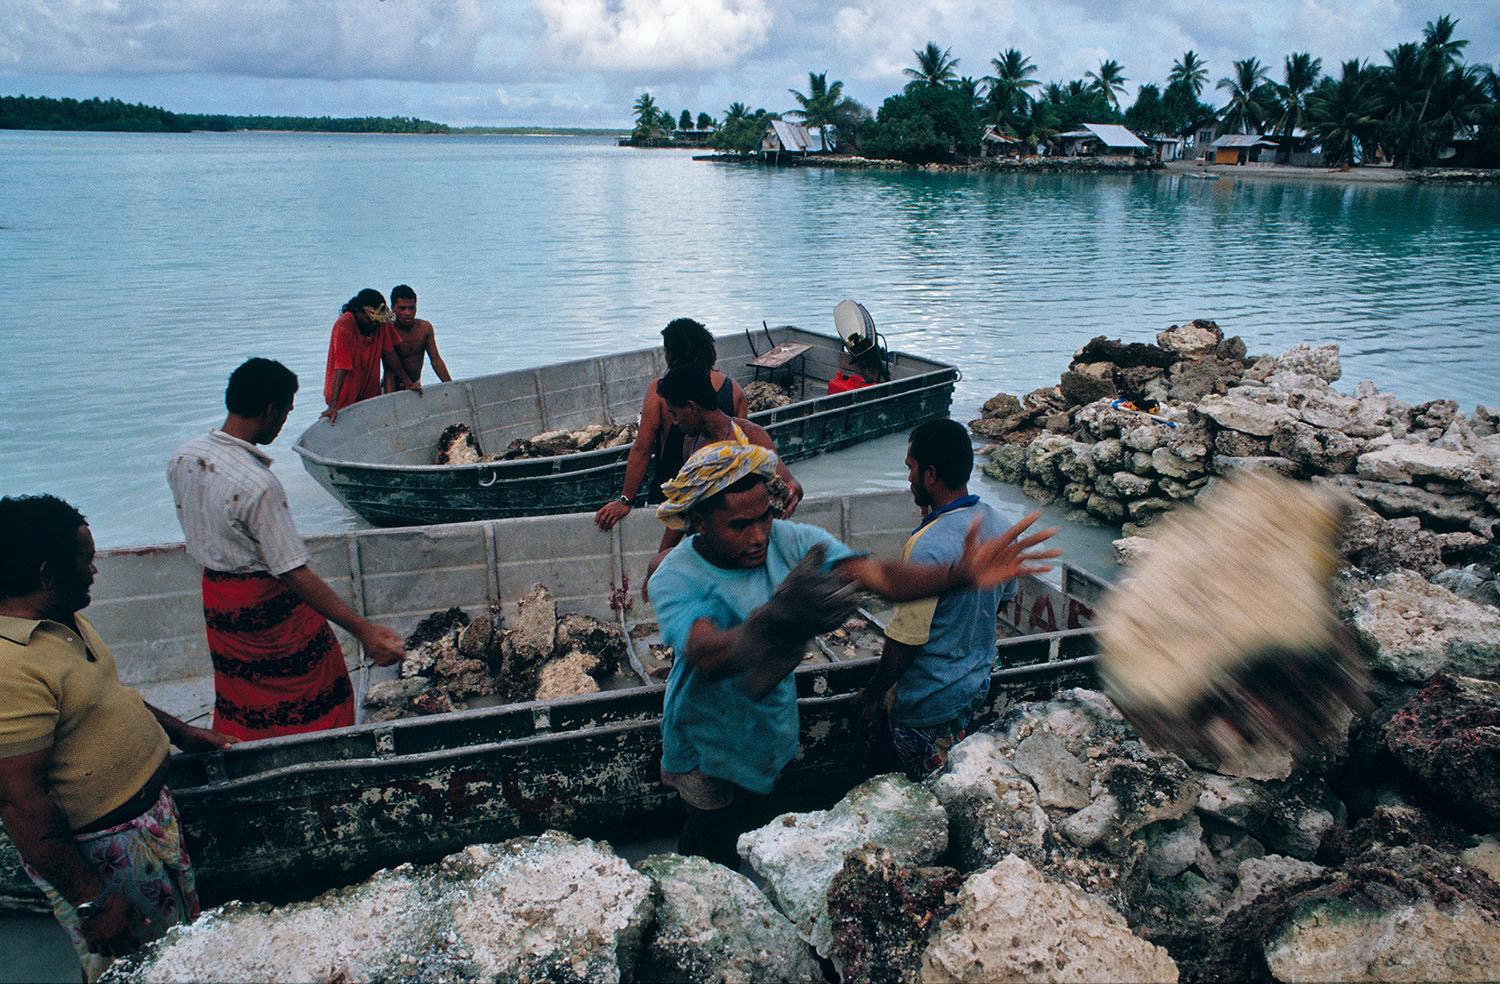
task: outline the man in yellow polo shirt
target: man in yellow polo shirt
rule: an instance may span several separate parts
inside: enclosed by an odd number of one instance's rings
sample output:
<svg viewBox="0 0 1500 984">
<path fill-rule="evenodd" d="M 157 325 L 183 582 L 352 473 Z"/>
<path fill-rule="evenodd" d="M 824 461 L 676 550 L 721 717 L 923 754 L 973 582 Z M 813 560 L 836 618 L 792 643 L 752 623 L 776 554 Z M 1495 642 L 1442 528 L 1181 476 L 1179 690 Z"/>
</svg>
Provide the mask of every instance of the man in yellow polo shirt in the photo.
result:
<svg viewBox="0 0 1500 984">
<path fill-rule="evenodd" d="M 232 739 L 185 723 L 145 703 L 139 694 L 121 684 L 111 653 L 81 610 L 88 605 L 94 574 L 94 540 L 83 516 L 69 504 L 50 495 L 0 498 L 0 685 L 0 816 L 32 880 L 42 889 L 78 954 L 87 981 L 95 981 L 112 960 L 198 914 L 192 867 L 183 847 L 175 805 L 165 785 L 170 741 L 186 751 L 227 747 Z"/>
<path fill-rule="evenodd" d="M 877 706 L 887 706 L 892 752 L 904 772 L 917 781 L 944 765 L 951 747 L 964 738 L 971 719 L 985 704 L 995 655 L 998 607 L 1017 593 L 1016 581 L 1010 580 L 983 587 L 965 586 L 898 606 L 887 625 L 885 645 L 877 671 L 852 704 L 860 718 L 871 719 Z M 1011 522 L 967 490 L 973 464 L 973 448 L 965 427 L 951 419 L 936 419 L 919 424 L 910 435 L 906 462 L 912 497 L 924 516 L 904 546 L 903 561 L 942 565 L 955 563 L 964 552 L 966 539 L 975 532 L 987 539 L 1007 529 Z"/>
</svg>

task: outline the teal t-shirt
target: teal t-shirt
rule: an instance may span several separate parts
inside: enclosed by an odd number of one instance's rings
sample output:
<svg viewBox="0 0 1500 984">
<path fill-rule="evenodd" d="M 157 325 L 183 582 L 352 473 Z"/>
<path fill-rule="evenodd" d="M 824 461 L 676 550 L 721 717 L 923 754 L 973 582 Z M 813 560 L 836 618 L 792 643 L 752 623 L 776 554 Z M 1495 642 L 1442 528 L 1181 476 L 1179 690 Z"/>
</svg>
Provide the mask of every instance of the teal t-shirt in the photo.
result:
<svg viewBox="0 0 1500 984">
<path fill-rule="evenodd" d="M 792 568 L 816 544 L 826 545 L 829 565 L 857 554 L 827 532 L 812 525 L 774 520 L 765 565 L 755 569 L 727 570 L 707 562 L 694 547 L 695 536 L 689 537 L 668 554 L 650 580 L 649 592 L 664 643 L 672 647 L 676 658 L 667 682 L 663 715 L 663 769 L 686 773 L 696 768 L 710 776 L 730 781 L 755 793 L 768 793 L 798 747 L 798 717 L 795 684 L 790 674 L 760 701 L 752 700 L 739 690 L 735 676 L 706 680 L 684 658 L 691 628 L 698 619 L 706 618 L 723 630 L 737 626 L 756 608 L 767 601 Z"/>
</svg>

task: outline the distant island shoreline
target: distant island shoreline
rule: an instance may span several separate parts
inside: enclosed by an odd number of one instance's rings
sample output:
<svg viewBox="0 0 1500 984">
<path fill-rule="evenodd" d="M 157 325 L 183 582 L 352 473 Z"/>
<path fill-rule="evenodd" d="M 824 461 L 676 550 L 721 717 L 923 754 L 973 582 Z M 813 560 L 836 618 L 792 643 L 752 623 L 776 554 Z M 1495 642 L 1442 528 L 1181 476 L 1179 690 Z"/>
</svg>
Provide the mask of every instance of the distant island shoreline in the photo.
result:
<svg viewBox="0 0 1500 984">
<path fill-rule="evenodd" d="M 273 132 L 350 133 L 440 135 L 621 136 L 628 133 L 628 128 L 595 128 L 527 126 L 453 126 L 413 117 L 316 117 L 181 113 L 143 104 L 95 98 L 85 100 L 19 95 L 0 97 L 0 130 L 167 133 L 268 131 Z"/>
</svg>

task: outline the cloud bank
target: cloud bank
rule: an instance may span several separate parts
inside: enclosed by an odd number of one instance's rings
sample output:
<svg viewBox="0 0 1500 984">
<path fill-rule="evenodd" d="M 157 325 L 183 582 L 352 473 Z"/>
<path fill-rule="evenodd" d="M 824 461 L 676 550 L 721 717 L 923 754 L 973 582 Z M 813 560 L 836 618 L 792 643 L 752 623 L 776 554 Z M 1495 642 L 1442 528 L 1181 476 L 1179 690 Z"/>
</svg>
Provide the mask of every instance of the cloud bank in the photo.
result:
<svg viewBox="0 0 1500 984">
<path fill-rule="evenodd" d="M 933 40 L 959 58 L 958 74 L 983 78 L 997 53 L 1014 46 L 1030 57 L 1042 82 L 1078 78 L 1108 57 L 1123 63 L 1130 87 L 1161 81 L 1189 47 L 1208 61 L 1211 83 L 1232 72 L 1232 60 L 1257 56 L 1277 78 L 1285 54 L 1309 50 L 1329 72 L 1350 57 L 1382 62 L 1384 49 L 1420 37 L 1423 24 L 1446 13 L 1458 19 L 1469 62 L 1500 63 L 1500 4 L 1492 0 L 1103 0 L 850 0 L 315 0 L 0 0 L 0 92 L 115 96 L 179 109 L 253 113 L 412 114 L 454 123 L 620 125 L 639 91 L 650 90 L 660 104 L 719 114 L 733 100 L 780 111 L 792 107 L 788 88 L 804 89 L 809 70 L 845 81 L 846 93 L 873 107 L 901 87 L 914 50 Z M 196 102 L 183 104 L 182 92 L 201 93 Z"/>
</svg>

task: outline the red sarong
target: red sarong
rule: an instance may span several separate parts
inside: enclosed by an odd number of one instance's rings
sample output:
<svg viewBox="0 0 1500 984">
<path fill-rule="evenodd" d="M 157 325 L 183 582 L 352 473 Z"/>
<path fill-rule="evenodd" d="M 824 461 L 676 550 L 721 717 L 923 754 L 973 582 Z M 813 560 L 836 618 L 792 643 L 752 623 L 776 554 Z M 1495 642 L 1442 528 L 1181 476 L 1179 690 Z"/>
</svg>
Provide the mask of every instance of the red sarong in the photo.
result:
<svg viewBox="0 0 1500 984">
<path fill-rule="evenodd" d="M 353 691 L 341 649 L 327 621 L 276 578 L 266 573 L 231 574 L 205 570 L 202 586 L 207 638 L 215 674 L 214 730 L 244 740 L 321 730 L 354 724 Z"/>
</svg>

